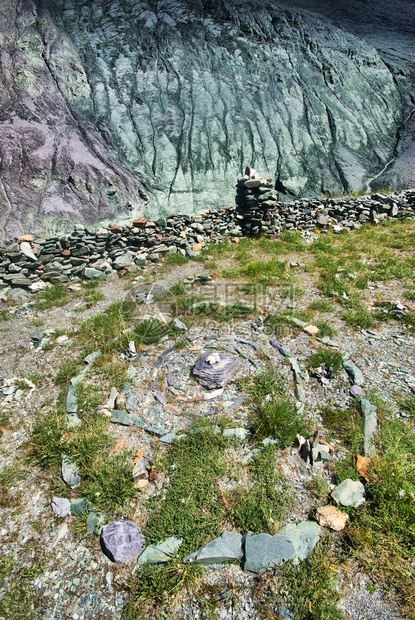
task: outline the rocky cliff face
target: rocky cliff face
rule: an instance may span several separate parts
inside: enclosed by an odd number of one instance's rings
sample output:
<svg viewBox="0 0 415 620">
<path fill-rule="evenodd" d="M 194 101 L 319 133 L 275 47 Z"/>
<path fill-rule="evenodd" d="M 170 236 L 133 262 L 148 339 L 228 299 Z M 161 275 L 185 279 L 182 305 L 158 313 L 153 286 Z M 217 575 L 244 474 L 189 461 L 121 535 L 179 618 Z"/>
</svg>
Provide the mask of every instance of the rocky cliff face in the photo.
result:
<svg viewBox="0 0 415 620">
<path fill-rule="evenodd" d="M 32 3 L 1 2 L 0 17 L 0 237 L 9 239 L 26 231 L 45 231 L 70 230 L 75 222 L 87 223 L 106 218 L 115 218 L 123 212 L 140 213 L 147 196 L 142 185 L 111 155 L 92 122 L 93 117 L 91 92 L 86 75 L 75 49 L 67 37 L 55 27 L 47 13 L 37 11 Z"/>
<path fill-rule="evenodd" d="M 410 112 L 409 74 L 401 75 L 370 44 L 328 23 L 324 18 L 269 1 L 231 0 L 39 0 L 38 4 L 21 3 L 18 9 L 2 9 L 1 37 L 3 86 L 0 131 L 1 174 L 1 227 L 6 237 L 20 232 L 22 219 L 25 226 L 44 217 L 52 229 L 74 218 L 85 221 L 139 212 L 143 207 L 143 181 L 151 198 L 144 212 L 149 216 L 175 211 L 188 213 L 235 202 L 235 180 L 248 163 L 272 176 L 281 195 L 289 197 L 344 193 L 367 187 L 394 163 Z"/>
</svg>

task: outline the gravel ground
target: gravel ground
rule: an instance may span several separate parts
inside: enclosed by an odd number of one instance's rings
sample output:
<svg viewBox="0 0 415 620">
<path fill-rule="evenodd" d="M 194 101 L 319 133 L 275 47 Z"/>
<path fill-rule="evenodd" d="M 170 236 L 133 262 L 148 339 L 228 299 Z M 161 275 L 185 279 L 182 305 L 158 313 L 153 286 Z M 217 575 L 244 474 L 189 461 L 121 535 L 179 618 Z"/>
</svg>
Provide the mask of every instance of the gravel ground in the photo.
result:
<svg viewBox="0 0 415 620">
<path fill-rule="evenodd" d="M 0 507 L 0 540 L 4 555 L 14 555 L 18 565 L 33 570 L 40 567 L 39 573 L 30 583 L 36 598 L 36 618 L 83 620 L 89 618 L 120 618 L 126 599 L 125 585 L 138 568 L 135 563 L 125 566 L 113 564 L 101 551 L 98 538 L 79 533 L 74 516 L 61 519 L 54 516 L 50 508 L 52 480 L 34 465 L 27 469 L 27 477 L 9 490 L 8 504 Z M 42 328 L 71 329 L 90 316 L 103 311 L 112 302 L 134 295 L 136 289 L 126 290 L 125 281 L 117 279 L 100 287 L 106 298 L 81 314 L 75 311 L 83 302 L 75 298 L 65 306 L 36 313 L 30 306 L 22 306 L 17 317 L 2 323 L 2 337 L 0 345 L 2 379 L 23 378 L 34 373 L 45 374 L 43 384 L 9 403 L 1 402 L 0 408 L 11 420 L 1 437 L 2 468 L 15 463 L 23 464 L 35 416 L 47 414 L 60 390 L 51 382 L 62 361 L 73 354 L 64 344 L 45 351 L 28 347 L 31 336 L 39 327 L 33 324 L 33 319 L 43 320 Z M 236 320 L 221 325 L 208 319 L 192 326 L 188 334 L 201 337 L 167 356 L 160 373 L 176 372 L 178 392 L 189 401 L 174 402 L 183 410 L 180 416 L 170 414 L 159 407 L 154 422 L 163 424 L 168 432 L 186 431 L 194 414 L 211 415 L 214 424 L 215 410 L 231 412 L 242 426 L 247 425 L 249 406 L 245 403 L 233 406 L 242 393 L 234 382 L 228 385 L 221 396 L 212 401 L 191 400 L 202 392 L 190 374 L 190 369 L 206 345 L 236 348 L 243 354 L 241 377 L 264 371 L 270 360 L 286 379 L 291 395 L 294 388 L 291 368 L 284 358 L 268 343 L 265 330 L 252 329 L 251 319 Z M 370 331 L 353 331 L 334 314 L 331 319 L 339 334 L 334 340 L 342 351 L 346 351 L 364 374 L 364 388 L 376 389 L 398 416 L 397 395 L 408 394 L 415 381 L 414 336 L 395 324 L 384 324 Z M 293 333 L 281 332 L 280 341 L 297 359 L 303 372 L 303 383 L 306 394 L 306 410 L 315 423 L 319 422 L 318 408 L 327 404 L 346 406 L 350 403 L 350 383 L 344 370 L 325 387 L 305 373 L 306 359 L 320 344 L 301 329 Z M 403 619 L 395 603 L 372 586 L 366 577 L 357 571 L 342 580 L 342 605 L 346 618 L 354 620 Z M 258 617 L 251 595 L 253 579 L 236 566 L 230 566 L 222 571 L 206 570 L 205 581 L 228 588 L 233 584 L 235 596 L 219 604 L 216 617 L 226 620 Z M 306 488 L 314 473 L 300 458 L 295 448 L 285 450 L 281 455 L 282 468 L 294 485 L 297 501 L 289 520 L 297 522 L 306 518 L 315 503 Z M 138 396 L 151 395 L 148 386 L 158 356 L 173 346 L 173 341 L 167 339 L 146 349 L 146 353 L 134 366 L 136 370 L 132 385 Z M 118 448 L 141 448 L 145 454 L 152 455 L 155 441 L 141 429 L 112 425 Z M 257 299 L 258 315 L 264 316 L 290 305 L 299 308 L 320 297 L 304 275 L 305 296 L 300 301 L 282 300 L 277 296 Z M 191 262 L 166 274 L 156 270 L 153 277 L 166 288 L 202 271 L 200 264 Z M 241 294 L 224 282 L 218 280 L 202 289 L 205 294 L 214 299 L 241 299 Z M 203 607 L 193 597 L 180 603 L 175 617 L 205 618 Z M 377 287 L 373 294 L 394 298 L 398 284 L 393 282 Z M 159 491 L 168 483 L 161 474 L 156 482 L 143 492 L 143 496 Z M 134 521 L 139 525 L 145 524 L 146 514 L 139 499 L 135 508 Z M 155 303 L 141 306 L 143 314 L 158 315 Z M 253 341 L 259 348 L 235 342 L 234 336 Z M 235 458 L 243 458 L 250 450 L 243 444 Z M 94 383 L 93 371 L 89 372 L 86 383 Z M 324 469 L 323 474 L 331 484 L 330 472 Z M 137 281 L 136 288 L 142 290 L 143 282 Z M 165 379 L 160 386 L 166 390 Z"/>
</svg>

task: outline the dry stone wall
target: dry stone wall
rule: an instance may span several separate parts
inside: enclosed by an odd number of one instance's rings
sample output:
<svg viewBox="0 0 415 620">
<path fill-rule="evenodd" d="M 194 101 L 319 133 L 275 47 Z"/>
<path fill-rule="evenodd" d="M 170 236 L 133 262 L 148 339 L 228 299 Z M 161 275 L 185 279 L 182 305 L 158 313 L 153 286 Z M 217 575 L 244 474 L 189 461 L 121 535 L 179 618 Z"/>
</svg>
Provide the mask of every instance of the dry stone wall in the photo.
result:
<svg viewBox="0 0 415 620">
<path fill-rule="evenodd" d="M 147 265 L 158 261 L 169 254 L 179 254 L 192 257 L 208 244 L 218 242 L 225 238 L 236 239 L 245 235 L 259 235 L 278 236 L 284 231 L 304 231 L 316 229 L 325 230 L 332 228 L 336 232 L 354 229 L 367 222 L 375 224 L 385 220 L 415 217 L 415 189 L 385 195 L 376 193 L 370 196 L 330 198 L 322 200 L 297 200 L 286 203 L 279 203 L 271 180 L 264 180 L 249 173 L 237 182 L 237 206 L 214 209 L 193 216 L 176 214 L 153 221 L 140 218 L 123 227 L 112 224 L 95 230 L 78 225 L 70 235 L 59 235 L 43 238 L 24 235 L 8 246 L 0 242 L 0 285 L 3 290 L 2 298 L 10 287 L 20 287 L 32 292 L 40 290 L 48 282 L 52 284 L 65 284 L 76 278 L 95 278 L 106 279 L 116 272 L 121 276 L 128 270 L 143 268 Z"/>
</svg>

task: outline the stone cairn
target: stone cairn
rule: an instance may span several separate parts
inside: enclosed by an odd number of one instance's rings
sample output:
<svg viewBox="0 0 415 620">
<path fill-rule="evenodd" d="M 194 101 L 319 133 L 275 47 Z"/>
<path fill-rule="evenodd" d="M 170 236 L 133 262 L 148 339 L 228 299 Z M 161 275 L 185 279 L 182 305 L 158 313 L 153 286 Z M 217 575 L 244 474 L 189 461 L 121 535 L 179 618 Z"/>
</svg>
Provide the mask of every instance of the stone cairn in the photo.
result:
<svg viewBox="0 0 415 620">
<path fill-rule="evenodd" d="M 237 182 L 237 197 L 236 201 L 243 218 L 241 222 L 243 233 L 247 235 L 258 235 L 269 230 L 270 226 L 280 228 L 281 223 L 281 219 L 278 212 L 278 194 L 273 186 L 273 180 L 262 178 L 255 169 L 248 166 L 246 167 L 244 177 Z"/>
<path fill-rule="evenodd" d="M 179 254 L 192 257 L 210 243 L 216 243 L 225 238 L 238 242 L 243 235 L 265 234 L 272 238 L 278 237 L 283 230 L 307 232 L 317 228 L 323 231 L 331 229 L 336 233 L 358 228 L 365 222 L 376 224 L 387 219 L 415 218 L 415 188 L 386 195 L 377 193 L 370 196 L 294 200 L 287 202 L 279 202 L 271 180 L 261 178 L 255 170 L 247 167 L 245 177 L 239 180 L 237 186 L 236 207 L 224 207 L 193 215 L 174 214 L 152 221 L 141 217 L 122 227 L 112 223 L 94 229 L 77 224 L 71 234 L 51 236 L 46 238 L 24 235 L 8 246 L 0 241 L 0 300 L 8 297 L 12 289 L 19 288 L 33 293 L 50 284 L 65 284 L 80 278 L 98 278 L 103 280 L 140 270 L 169 254 Z"/>
</svg>

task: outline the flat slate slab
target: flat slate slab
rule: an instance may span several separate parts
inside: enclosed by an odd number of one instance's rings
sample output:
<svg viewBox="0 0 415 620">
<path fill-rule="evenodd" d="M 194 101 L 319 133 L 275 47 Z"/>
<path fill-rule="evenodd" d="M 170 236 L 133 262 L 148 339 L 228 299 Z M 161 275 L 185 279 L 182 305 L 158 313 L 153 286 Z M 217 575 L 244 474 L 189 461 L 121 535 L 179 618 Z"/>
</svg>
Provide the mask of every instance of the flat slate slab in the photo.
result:
<svg viewBox="0 0 415 620">
<path fill-rule="evenodd" d="M 295 550 L 295 561 L 298 562 L 304 560 L 311 552 L 323 534 L 323 528 L 313 521 L 304 521 L 297 525 L 291 524 L 285 526 L 280 530 L 279 534 L 288 537 L 294 546 Z"/>
<path fill-rule="evenodd" d="M 106 525 L 102 528 L 101 535 L 101 543 L 103 551 L 111 561 L 118 563 L 125 564 L 139 556 L 143 550 L 145 541 L 144 537 L 140 529 L 135 524 L 128 520 L 117 520 Z"/>
<path fill-rule="evenodd" d="M 217 564 L 228 561 L 237 560 L 242 557 L 242 536 L 239 532 L 226 531 L 221 534 L 221 536 L 211 541 L 199 550 L 187 556 L 183 560 L 183 562 L 189 562 L 202 565 Z"/>
<path fill-rule="evenodd" d="M 169 537 L 168 539 L 155 545 L 148 546 L 137 559 L 137 563 L 140 565 L 165 563 L 172 559 L 182 543 L 182 539 L 177 537 Z"/>
<path fill-rule="evenodd" d="M 245 555 L 244 571 L 255 573 L 259 573 L 265 570 L 270 569 L 283 563 L 287 560 L 295 557 L 296 551 L 292 541 L 286 535 L 277 535 L 272 536 L 266 533 L 255 535 L 251 532 L 247 532 L 244 539 Z"/>
<path fill-rule="evenodd" d="M 236 374 L 239 370 L 241 366 L 241 362 L 239 357 L 217 351 L 212 352 L 204 352 L 195 364 L 192 371 L 198 382 L 204 387 L 208 389 L 215 389 L 224 387 Z"/>
<path fill-rule="evenodd" d="M 61 467 L 61 474 L 62 478 L 67 485 L 71 488 L 75 488 L 80 485 L 81 478 L 77 464 L 72 461 L 68 456 L 64 455 L 63 456 Z"/>
</svg>

